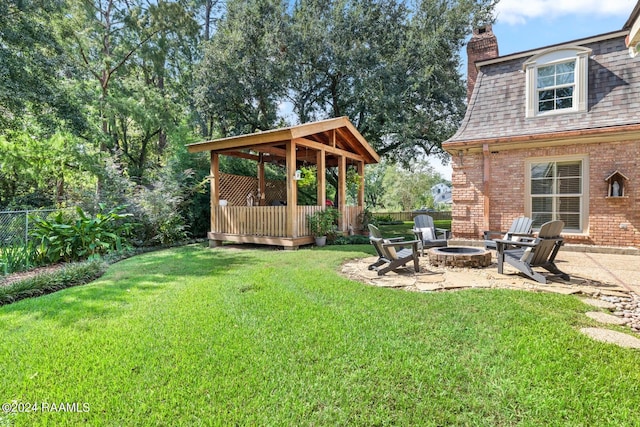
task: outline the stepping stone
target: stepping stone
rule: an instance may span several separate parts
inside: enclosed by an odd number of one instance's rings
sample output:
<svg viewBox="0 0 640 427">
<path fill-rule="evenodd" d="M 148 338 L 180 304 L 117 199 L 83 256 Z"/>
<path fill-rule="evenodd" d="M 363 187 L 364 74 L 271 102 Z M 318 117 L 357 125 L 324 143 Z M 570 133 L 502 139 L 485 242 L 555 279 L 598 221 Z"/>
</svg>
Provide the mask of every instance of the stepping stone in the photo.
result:
<svg viewBox="0 0 640 427">
<path fill-rule="evenodd" d="M 616 308 L 615 304 L 600 299 L 586 298 L 581 300 L 583 302 L 594 307 L 603 308 L 613 310 L 617 309 Z"/>
<path fill-rule="evenodd" d="M 441 290 L 443 289 L 441 283 L 425 283 L 417 282 L 415 285 L 418 290 L 421 291 L 434 291 Z"/>
<path fill-rule="evenodd" d="M 537 290 L 548 292 L 560 294 L 565 295 L 570 295 L 580 293 L 580 290 L 578 289 L 566 287 L 556 286 L 540 286 Z"/>
<path fill-rule="evenodd" d="M 586 335 L 598 341 L 618 345 L 622 347 L 640 349 L 640 339 L 630 335 L 623 333 L 600 328 L 582 328 L 580 331 Z"/>
<path fill-rule="evenodd" d="M 492 284 L 488 282 L 484 281 L 479 281 L 471 284 L 471 287 L 474 288 L 492 288 Z"/>
<path fill-rule="evenodd" d="M 588 312 L 584 314 L 590 318 L 602 323 L 620 325 L 624 325 L 629 323 L 630 319 L 625 319 L 609 314 L 601 312 Z"/>
<path fill-rule="evenodd" d="M 445 274 L 446 284 L 445 282 L 444 288 L 448 289 L 469 288 L 491 287 L 491 283 L 487 279 L 482 276 L 478 274 L 460 272 L 452 271 L 447 271 Z"/>
<path fill-rule="evenodd" d="M 472 286 L 470 284 L 456 283 L 447 283 L 445 282 L 442 286 L 443 289 L 457 289 L 468 288 Z"/>
<path fill-rule="evenodd" d="M 426 273 L 421 273 L 418 275 L 416 277 L 417 282 L 424 283 L 440 283 L 444 281 L 446 276 L 442 273 L 436 272 L 424 272 Z"/>
<path fill-rule="evenodd" d="M 626 298 L 630 297 L 629 296 L 629 293 L 616 291 L 612 290 L 604 289 L 600 289 L 600 292 L 602 295 L 615 296 Z"/>
</svg>

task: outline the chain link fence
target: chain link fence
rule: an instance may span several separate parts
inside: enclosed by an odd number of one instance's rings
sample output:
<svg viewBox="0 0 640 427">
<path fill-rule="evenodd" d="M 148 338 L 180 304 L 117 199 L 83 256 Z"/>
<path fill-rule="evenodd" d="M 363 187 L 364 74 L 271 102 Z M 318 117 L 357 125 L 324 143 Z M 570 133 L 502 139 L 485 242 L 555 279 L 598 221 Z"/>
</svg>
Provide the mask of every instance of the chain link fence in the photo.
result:
<svg viewBox="0 0 640 427">
<path fill-rule="evenodd" d="M 0 247 L 4 244 L 10 244 L 17 241 L 21 241 L 26 244 L 29 240 L 30 229 L 33 225 L 34 218 L 46 218 L 50 213 L 60 211 L 55 209 L 42 209 L 40 210 L 1 211 L 0 212 Z"/>
</svg>

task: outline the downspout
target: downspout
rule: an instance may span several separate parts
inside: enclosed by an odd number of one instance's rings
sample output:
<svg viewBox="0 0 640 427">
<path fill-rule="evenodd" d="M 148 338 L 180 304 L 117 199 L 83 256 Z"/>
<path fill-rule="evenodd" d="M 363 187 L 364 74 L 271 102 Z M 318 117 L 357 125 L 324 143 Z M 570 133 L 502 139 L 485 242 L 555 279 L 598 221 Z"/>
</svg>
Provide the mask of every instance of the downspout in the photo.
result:
<svg viewBox="0 0 640 427">
<path fill-rule="evenodd" d="M 489 230 L 491 229 L 489 225 L 490 221 L 490 199 L 489 195 L 491 187 L 490 155 L 489 144 L 485 143 L 483 146 L 483 203 L 484 207 L 483 212 L 484 212 L 483 221 L 483 230 Z"/>
</svg>

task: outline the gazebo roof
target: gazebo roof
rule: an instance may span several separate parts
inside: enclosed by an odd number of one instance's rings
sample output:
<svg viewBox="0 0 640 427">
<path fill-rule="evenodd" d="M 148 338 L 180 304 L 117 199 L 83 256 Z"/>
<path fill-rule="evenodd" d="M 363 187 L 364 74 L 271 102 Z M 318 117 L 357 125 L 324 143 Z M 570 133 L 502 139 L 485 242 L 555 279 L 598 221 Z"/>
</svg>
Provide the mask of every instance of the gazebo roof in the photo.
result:
<svg viewBox="0 0 640 427">
<path fill-rule="evenodd" d="M 315 163 L 315 151 L 323 150 L 328 154 L 339 156 L 344 156 L 350 159 L 363 161 L 365 164 L 378 163 L 380 159 L 378 155 L 353 125 L 347 117 L 339 117 L 316 122 L 312 122 L 294 126 L 249 134 L 196 143 L 187 145 L 188 151 L 192 153 L 204 151 L 209 151 L 232 156 L 254 159 L 259 158 L 255 153 L 262 154 L 270 157 L 269 161 L 284 160 L 286 152 L 286 143 L 292 141 L 298 146 L 297 160 Z M 301 152 L 301 148 L 311 149 L 311 156 Z"/>
</svg>

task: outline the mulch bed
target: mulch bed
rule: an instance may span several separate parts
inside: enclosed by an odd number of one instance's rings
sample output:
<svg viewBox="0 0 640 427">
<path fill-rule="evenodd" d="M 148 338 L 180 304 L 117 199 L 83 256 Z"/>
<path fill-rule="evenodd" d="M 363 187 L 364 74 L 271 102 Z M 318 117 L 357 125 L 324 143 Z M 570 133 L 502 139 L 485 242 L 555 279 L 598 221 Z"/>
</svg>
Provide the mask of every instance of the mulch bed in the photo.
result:
<svg viewBox="0 0 640 427">
<path fill-rule="evenodd" d="M 20 281 L 31 278 L 44 273 L 49 273 L 57 271 L 65 267 L 66 264 L 62 263 L 52 265 L 40 267 L 24 271 L 12 273 L 6 276 L 0 276 L 0 286 L 7 286 Z"/>
</svg>

